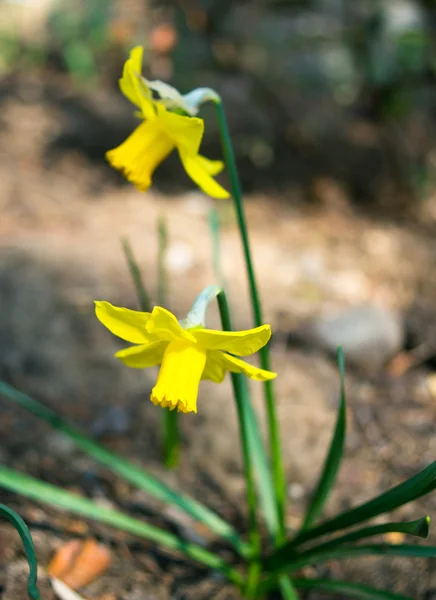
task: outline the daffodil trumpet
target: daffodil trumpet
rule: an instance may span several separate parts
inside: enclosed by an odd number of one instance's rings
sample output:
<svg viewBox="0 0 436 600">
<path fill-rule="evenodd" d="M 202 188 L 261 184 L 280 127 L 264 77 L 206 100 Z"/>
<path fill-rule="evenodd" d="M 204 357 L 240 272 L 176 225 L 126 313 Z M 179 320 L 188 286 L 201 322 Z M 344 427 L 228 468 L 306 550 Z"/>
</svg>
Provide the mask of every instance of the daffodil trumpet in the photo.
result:
<svg viewBox="0 0 436 600">
<path fill-rule="evenodd" d="M 142 312 L 114 306 L 106 301 L 96 301 L 96 316 L 111 332 L 124 340 L 136 344 L 116 353 L 116 357 L 129 367 L 138 368 L 146 368 L 160 365 L 159 375 L 151 393 L 151 400 L 154 404 L 181 412 L 197 412 L 197 400 L 200 380 L 210 380 L 217 383 L 222 382 L 227 371 L 234 373 L 242 373 L 254 380 L 265 381 L 276 377 L 276 373 L 256 367 L 238 357 L 251 355 L 267 344 L 271 335 L 271 327 L 265 324 L 250 330 L 232 332 L 207 329 L 204 324 L 206 306 L 219 291 L 218 286 L 209 286 L 200 295 L 186 319 L 179 321 L 171 312 L 160 306 L 155 306 L 151 312 Z"/>
<path fill-rule="evenodd" d="M 215 198 L 227 198 L 230 194 L 213 178 L 224 169 L 224 162 L 210 159 L 198 154 L 204 131 L 204 121 L 196 116 L 199 103 L 214 98 L 212 90 L 201 88 L 183 96 L 173 87 L 158 81 L 149 81 L 141 75 L 142 68 L 143 48 L 139 46 L 133 48 L 124 66 L 122 77 L 119 81 L 120 89 L 127 99 L 139 109 L 136 114 L 142 121 L 129 137 L 117 147 L 107 152 L 106 157 L 112 166 L 122 172 L 128 180 L 143 192 L 150 187 L 155 169 L 173 150 L 177 150 L 184 169 L 190 178 L 208 195 Z M 160 99 L 154 99 L 153 91 L 159 95 Z"/>
</svg>

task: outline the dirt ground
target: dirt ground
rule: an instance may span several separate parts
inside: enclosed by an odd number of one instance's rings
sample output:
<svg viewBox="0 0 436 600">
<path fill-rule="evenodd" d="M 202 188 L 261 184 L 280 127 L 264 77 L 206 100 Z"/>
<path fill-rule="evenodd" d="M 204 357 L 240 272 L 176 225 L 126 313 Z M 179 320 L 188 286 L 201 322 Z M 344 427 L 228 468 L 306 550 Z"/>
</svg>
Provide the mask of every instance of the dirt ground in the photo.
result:
<svg viewBox="0 0 436 600">
<path fill-rule="evenodd" d="M 198 415 L 182 416 L 183 453 L 180 468 L 168 474 L 161 466 L 160 412 L 147 399 L 154 375 L 127 369 L 112 357 L 122 345 L 99 324 L 93 313 L 93 300 L 101 299 L 135 308 L 134 292 L 120 247 L 120 236 L 129 236 L 152 296 L 156 294 L 157 218 L 164 213 L 169 227 L 168 269 L 170 277 L 170 309 L 183 318 L 200 289 L 214 281 L 208 225 L 209 201 L 196 191 L 168 197 L 153 191 L 142 195 L 130 186 L 115 187 L 106 167 L 91 164 L 79 153 L 44 159 L 44 147 L 60 130 L 56 113 L 36 103 L 7 100 L 2 105 L 0 143 L 0 375 L 10 383 L 43 401 L 107 445 L 204 502 L 244 530 L 244 485 L 241 473 L 236 418 L 228 380 L 220 386 L 202 382 Z M 423 201 L 416 224 L 378 221 L 354 212 L 342 190 L 329 181 L 317 181 L 317 203 L 307 206 L 293 189 L 285 197 L 249 197 L 247 207 L 254 257 L 267 321 L 273 326 L 272 359 L 277 376 L 278 407 L 289 487 L 288 527 L 297 527 L 316 481 L 332 431 L 338 395 L 338 374 L 333 360 L 320 350 L 286 347 L 284 334 L 292 328 L 323 313 L 371 301 L 405 315 L 415 298 L 431 306 L 435 288 L 433 275 L 436 258 L 432 232 L 436 211 L 436 200 Z M 347 450 L 335 491 L 326 510 L 329 515 L 364 500 L 415 473 L 436 458 L 435 426 L 436 377 L 427 363 L 395 378 L 383 368 L 369 374 L 350 368 L 347 374 L 348 406 Z M 96 536 L 112 547 L 113 561 L 107 573 L 81 591 L 86 599 L 112 600 L 236 598 L 235 593 L 217 577 L 138 540 L 0 491 L 0 500 L 18 511 L 30 523 L 41 567 L 45 567 L 57 546 L 74 537 Z M 0 398 L 0 460 L 4 464 L 144 517 L 152 523 L 164 524 L 172 515 L 118 480 L 41 423 Z M 420 600 L 436 598 L 434 561 L 377 558 L 332 562 L 313 571 L 318 574 L 351 579 L 406 594 Z M 240 245 L 230 204 L 223 202 L 217 205 L 223 222 L 222 241 L 223 268 L 228 284 L 236 327 L 250 327 L 251 320 Z M 10 570 L 16 569 L 23 556 L 18 538 L 8 525 L 0 525 L 0 555 Z M 436 514 L 435 494 L 397 511 L 397 520 Z M 205 537 L 189 523 L 181 522 L 176 526 L 187 535 Z M 261 387 L 253 382 L 256 405 L 263 416 Z M 209 325 L 217 325 L 217 313 L 211 308 Z"/>
</svg>

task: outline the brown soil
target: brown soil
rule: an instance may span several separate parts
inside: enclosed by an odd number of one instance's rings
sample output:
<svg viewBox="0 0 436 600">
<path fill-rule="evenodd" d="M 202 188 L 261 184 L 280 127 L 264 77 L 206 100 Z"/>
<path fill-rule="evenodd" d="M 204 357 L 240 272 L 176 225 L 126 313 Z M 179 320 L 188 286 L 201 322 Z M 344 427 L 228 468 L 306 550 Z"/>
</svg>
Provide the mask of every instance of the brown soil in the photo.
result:
<svg viewBox="0 0 436 600">
<path fill-rule="evenodd" d="M 112 358 L 120 344 L 94 319 L 93 300 L 104 299 L 120 305 L 135 307 L 134 293 L 120 248 L 120 236 L 129 236 L 152 296 L 156 292 L 157 218 L 161 213 L 167 216 L 169 232 L 170 307 L 182 318 L 201 288 L 214 281 L 207 218 L 210 202 L 196 191 L 170 198 L 107 183 L 107 170 L 90 164 L 80 155 L 70 154 L 47 166 L 43 159 L 46 142 L 60 130 L 58 115 L 44 106 L 8 100 L 3 103 L 0 154 L 0 373 L 12 384 L 47 403 L 87 432 L 97 432 L 104 444 L 193 495 L 245 530 L 244 491 L 235 412 L 228 380 L 220 386 L 202 383 L 198 414 L 182 417 L 183 453 L 179 470 L 167 473 L 160 465 L 160 412 L 147 399 L 154 374 L 129 370 Z M 340 189 L 323 180 L 317 184 L 318 204 L 309 209 L 300 202 L 296 191 L 283 198 L 251 197 L 247 209 L 255 261 L 267 320 L 278 334 L 324 311 L 370 301 L 404 312 L 417 295 L 431 298 L 434 288 L 430 276 L 436 259 L 427 227 L 377 222 L 352 212 Z M 348 374 L 348 431 L 346 456 L 327 510 L 329 514 L 363 501 L 414 473 L 436 458 L 434 431 L 436 389 L 430 370 L 420 367 L 401 377 L 389 378 L 382 368 L 368 377 L 351 370 Z M 0 491 L 0 501 L 18 510 L 31 526 L 41 567 L 46 567 L 55 548 L 68 538 L 94 535 L 110 544 L 114 561 L 108 572 L 81 592 L 86 599 L 137 600 L 147 598 L 231 599 L 237 595 L 217 577 L 134 538 Z M 317 478 L 332 431 L 338 395 L 338 375 L 334 362 L 319 351 L 286 350 L 279 334 L 272 346 L 273 365 L 277 372 L 278 407 L 289 487 L 288 526 L 297 527 Z M 172 514 L 117 479 L 34 418 L 1 399 L 0 458 L 4 464 L 165 525 Z M 333 562 L 314 571 L 394 590 L 422 600 L 436 594 L 436 578 L 432 561 L 401 559 L 369 559 Z M 240 243 L 229 203 L 217 204 L 224 224 L 222 235 L 223 265 L 237 328 L 250 327 L 251 321 Z M 7 524 L 0 527 L 0 557 L 19 574 L 23 554 L 18 538 Z M 435 494 L 396 512 L 397 520 L 436 513 Z M 179 518 L 177 529 L 207 541 L 206 533 Z M 428 225 L 434 213 L 432 199 L 421 206 Z M 253 383 L 256 405 L 263 416 L 261 385 Z M 125 422 L 120 431 L 114 414 L 122 414 Z M 215 309 L 210 310 L 210 325 L 218 324 Z"/>
</svg>

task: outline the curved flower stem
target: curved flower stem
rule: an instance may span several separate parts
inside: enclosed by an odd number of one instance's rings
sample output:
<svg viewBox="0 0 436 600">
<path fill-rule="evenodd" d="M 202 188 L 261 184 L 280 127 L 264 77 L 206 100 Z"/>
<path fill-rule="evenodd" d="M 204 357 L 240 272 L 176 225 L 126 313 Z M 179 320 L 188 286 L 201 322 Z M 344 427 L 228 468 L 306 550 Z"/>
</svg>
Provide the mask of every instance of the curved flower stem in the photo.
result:
<svg viewBox="0 0 436 600">
<path fill-rule="evenodd" d="M 29 568 L 28 586 L 27 588 L 29 597 L 33 600 L 40 600 L 40 594 L 37 585 L 37 561 L 33 541 L 29 529 L 24 521 L 16 512 L 4 505 L 0 503 L 0 516 L 6 519 L 13 525 L 18 532 L 20 536 L 24 546 Z"/>
<path fill-rule="evenodd" d="M 250 544 L 252 548 L 253 558 L 250 562 L 247 587 L 245 591 L 248 598 L 253 593 L 257 587 L 260 570 L 260 565 L 259 560 L 261 548 L 261 540 L 257 524 L 256 503 L 256 497 L 254 481 L 253 467 L 250 452 L 249 442 L 248 421 L 246 414 L 246 404 L 247 400 L 246 396 L 247 388 L 242 374 L 231 373 L 231 378 L 237 410 L 241 439 L 241 445 L 243 457 L 244 470 L 246 482 Z M 217 299 L 223 331 L 232 331 L 232 327 L 230 313 L 225 293 L 222 289 L 217 295 Z"/>
<path fill-rule="evenodd" d="M 230 177 L 232 194 L 236 212 L 238 225 L 242 242 L 250 293 L 255 326 L 263 325 L 262 309 L 252 260 L 241 189 L 233 148 L 222 101 L 214 102 L 217 113 L 225 161 Z M 281 531 L 280 538 L 284 536 L 285 488 L 285 479 L 282 458 L 282 454 L 273 382 L 267 380 L 264 385 L 267 418 L 273 473 L 273 478 Z M 260 362 L 263 369 L 270 370 L 269 346 L 264 346 L 260 351 Z"/>
</svg>

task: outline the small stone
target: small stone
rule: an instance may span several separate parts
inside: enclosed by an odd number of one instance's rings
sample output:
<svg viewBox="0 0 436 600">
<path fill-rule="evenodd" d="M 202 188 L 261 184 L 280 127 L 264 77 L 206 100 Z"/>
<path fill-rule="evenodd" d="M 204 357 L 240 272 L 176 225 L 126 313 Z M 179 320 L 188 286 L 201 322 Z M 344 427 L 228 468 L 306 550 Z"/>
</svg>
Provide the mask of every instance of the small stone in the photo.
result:
<svg viewBox="0 0 436 600">
<path fill-rule="evenodd" d="M 289 497 L 293 500 L 299 500 L 303 498 L 305 494 L 305 489 L 304 487 L 301 483 L 295 482 L 288 485 L 288 493 Z"/>
<path fill-rule="evenodd" d="M 189 270 L 193 266 L 194 260 L 194 255 L 191 247 L 187 243 L 178 242 L 180 243 L 175 243 L 169 247 L 166 253 L 165 262 L 167 267 L 170 272 L 182 274 Z"/>
<path fill-rule="evenodd" d="M 430 393 L 433 398 L 436 398 L 436 374 L 432 374 L 428 376 L 426 381 L 428 389 Z"/>
<path fill-rule="evenodd" d="M 325 349 L 330 353 L 335 354 L 338 346 L 342 346 L 346 360 L 364 369 L 373 370 L 381 368 L 384 364 L 401 350 L 404 340 L 404 332 L 402 320 L 396 313 L 370 304 L 366 304 L 351 308 L 335 315 L 323 316 L 319 318 L 314 322 L 296 332 L 290 334 L 290 340 L 299 339 L 307 345 L 311 345 Z"/>
</svg>

